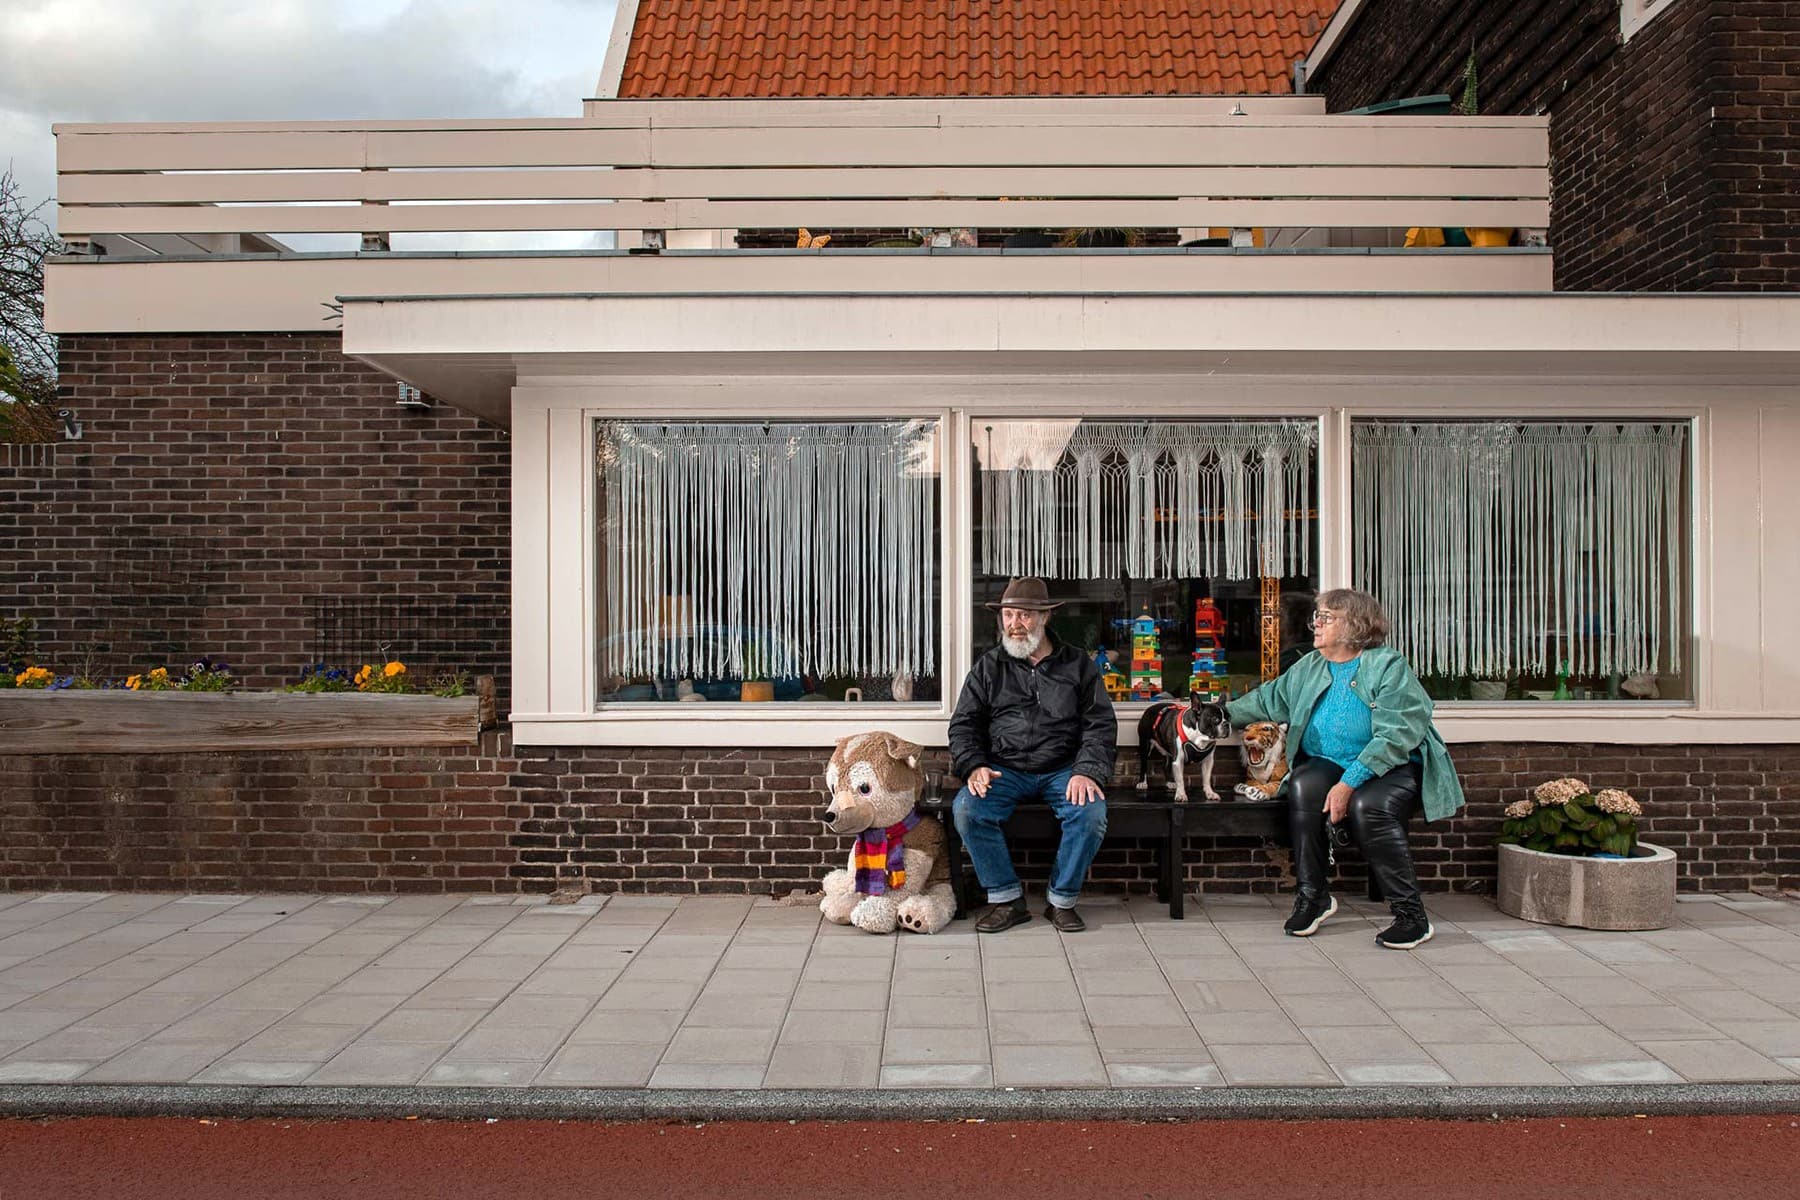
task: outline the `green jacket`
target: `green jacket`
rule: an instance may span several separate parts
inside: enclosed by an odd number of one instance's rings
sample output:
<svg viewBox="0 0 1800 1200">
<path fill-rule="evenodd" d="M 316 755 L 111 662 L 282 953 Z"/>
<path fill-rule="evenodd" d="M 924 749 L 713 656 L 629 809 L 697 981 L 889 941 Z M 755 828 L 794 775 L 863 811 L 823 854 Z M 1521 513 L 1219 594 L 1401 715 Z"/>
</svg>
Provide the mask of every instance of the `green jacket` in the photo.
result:
<svg viewBox="0 0 1800 1200">
<path fill-rule="evenodd" d="M 1464 795 L 1445 744 L 1431 724 L 1432 702 L 1401 654 L 1388 647 L 1372 647 L 1361 652 L 1362 663 L 1350 685 L 1372 710 L 1372 739 L 1358 760 L 1378 777 L 1405 762 L 1417 751 L 1422 765 L 1422 806 L 1427 821 L 1450 816 L 1464 805 Z M 1234 728 L 1260 721 L 1287 722 L 1290 761 L 1299 749 L 1312 713 L 1331 685 L 1328 662 L 1314 650 L 1279 676 L 1226 706 Z"/>
</svg>

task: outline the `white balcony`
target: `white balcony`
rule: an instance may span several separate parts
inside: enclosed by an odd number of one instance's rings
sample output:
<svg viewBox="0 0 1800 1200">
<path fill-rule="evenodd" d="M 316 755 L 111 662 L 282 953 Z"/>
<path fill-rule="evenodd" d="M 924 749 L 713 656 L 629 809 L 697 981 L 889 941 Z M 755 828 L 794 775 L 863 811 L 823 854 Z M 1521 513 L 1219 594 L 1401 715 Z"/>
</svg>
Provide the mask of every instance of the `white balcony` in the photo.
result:
<svg viewBox="0 0 1800 1200">
<path fill-rule="evenodd" d="M 1410 226 L 1544 230 L 1549 222 L 1546 118 L 1332 117 L 1310 96 L 1239 102 L 1214 98 L 1132 100 L 594 101 L 583 118 L 550 120 L 58 126 L 59 230 L 78 253 L 52 266 L 48 319 L 57 331 L 324 330 L 338 295 L 1231 293 L 1260 292 L 1518 293 L 1550 290 L 1551 259 L 1545 249 L 1402 250 Z M 852 248 L 847 230 L 992 230 L 1154 230 L 1162 243 L 1208 240 L 1209 232 L 1243 244 L 1106 249 Z M 737 249 L 740 230 L 841 231 L 826 250 Z M 661 234 L 661 254 L 634 253 L 647 229 Z"/>
</svg>

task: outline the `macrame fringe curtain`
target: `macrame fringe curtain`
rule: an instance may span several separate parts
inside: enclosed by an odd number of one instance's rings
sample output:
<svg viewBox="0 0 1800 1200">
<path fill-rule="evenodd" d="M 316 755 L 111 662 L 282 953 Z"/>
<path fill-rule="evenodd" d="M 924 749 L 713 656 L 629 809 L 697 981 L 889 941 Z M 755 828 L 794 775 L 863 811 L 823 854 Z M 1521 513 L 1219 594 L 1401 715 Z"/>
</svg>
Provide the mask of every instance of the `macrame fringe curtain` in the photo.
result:
<svg viewBox="0 0 1800 1200">
<path fill-rule="evenodd" d="M 597 466 L 604 517 L 602 671 L 615 676 L 700 679 L 930 675 L 936 671 L 938 478 L 932 453 L 934 422 L 758 425 L 603 423 L 599 432 Z"/>
<path fill-rule="evenodd" d="M 982 571 L 991 575 L 1061 578 L 1189 578 L 1234 579 L 1309 573 L 1315 424 L 1302 421 L 1210 423 L 1083 422 L 1073 428 L 1066 422 L 1003 422 L 976 432 L 982 467 Z"/>
<path fill-rule="evenodd" d="M 1565 664 L 1577 676 L 1680 670 L 1682 486 L 1686 441 L 1684 424 L 1486 423 L 1360 423 L 1353 428 L 1354 556 L 1358 585 L 1379 598 L 1393 625 L 1392 641 L 1421 674 L 1485 678 L 1524 673 L 1548 676 Z"/>
</svg>

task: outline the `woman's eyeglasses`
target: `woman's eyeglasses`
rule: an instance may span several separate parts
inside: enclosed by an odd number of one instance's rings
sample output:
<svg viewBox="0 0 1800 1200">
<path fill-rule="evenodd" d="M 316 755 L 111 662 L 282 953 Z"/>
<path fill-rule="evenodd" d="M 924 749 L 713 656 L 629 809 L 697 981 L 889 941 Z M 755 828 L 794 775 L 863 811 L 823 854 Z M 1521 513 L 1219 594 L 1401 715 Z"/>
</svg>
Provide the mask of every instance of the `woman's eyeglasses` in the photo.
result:
<svg viewBox="0 0 1800 1200">
<path fill-rule="evenodd" d="M 1309 619 L 1309 625 L 1315 628 L 1326 626 L 1339 618 L 1337 614 L 1320 610 L 1314 612 Z"/>
</svg>

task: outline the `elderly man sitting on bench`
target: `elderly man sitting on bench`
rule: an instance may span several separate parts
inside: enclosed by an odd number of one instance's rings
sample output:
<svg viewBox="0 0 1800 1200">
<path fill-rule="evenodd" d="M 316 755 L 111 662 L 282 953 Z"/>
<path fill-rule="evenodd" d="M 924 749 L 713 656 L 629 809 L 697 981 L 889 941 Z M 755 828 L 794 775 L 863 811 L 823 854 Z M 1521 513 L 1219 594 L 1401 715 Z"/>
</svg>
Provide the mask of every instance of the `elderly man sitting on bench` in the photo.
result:
<svg viewBox="0 0 1800 1200">
<path fill-rule="evenodd" d="M 1048 917 L 1059 932 L 1078 932 L 1086 927 L 1075 906 L 1107 827 L 1104 787 L 1112 777 L 1118 735 L 1112 705 L 1095 662 L 1083 650 L 1055 641 L 1047 627 L 1054 604 L 1041 578 L 1012 579 L 999 602 L 986 605 L 999 613 L 1000 643 L 976 660 L 965 682 L 948 729 L 953 771 L 967 781 L 952 805 L 955 823 L 992 908 L 976 922 L 977 933 L 999 933 L 1031 919 L 1002 828 L 1020 802 L 1048 803 L 1060 821 L 1061 835 L 1048 892 Z"/>
</svg>

